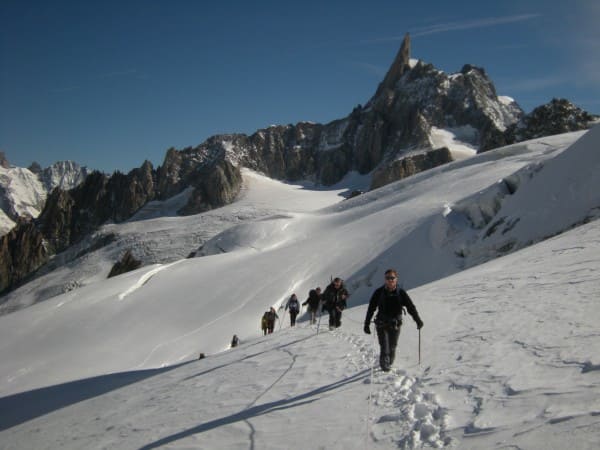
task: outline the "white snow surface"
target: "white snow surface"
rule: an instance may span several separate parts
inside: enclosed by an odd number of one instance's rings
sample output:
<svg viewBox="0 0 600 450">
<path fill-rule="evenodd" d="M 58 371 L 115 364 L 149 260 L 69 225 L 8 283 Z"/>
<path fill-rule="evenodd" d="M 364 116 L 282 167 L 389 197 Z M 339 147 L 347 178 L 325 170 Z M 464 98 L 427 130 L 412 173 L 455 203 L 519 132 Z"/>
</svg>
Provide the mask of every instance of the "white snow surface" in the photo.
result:
<svg viewBox="0 0 600 450">
<path fill-rule="evenodd" d="M 449 150 L 454 160 L 459 160 L 469 158 L 477 154 L 477 150 L 478 146 L 476 142 L 477 136 L 477 130 L 469 125 L 461 127 L 442 129 L 435 127 L 431 127 L 430 140 L 433 148 L 447 147 Z"/>
<path fill-rule="evenodd" d="M 3 193 L 3 198 L 0 196 L 0 208 L 6 211 L 6 207 L 10 209 L 12 214 L 16 214 L 20 216 L 37 217 L 40 213 L 46 198 L 47 193 L 44 187 L 35 174 L 26 168 L 15 167 L 5 168 L 0 166 L 0 188 Z M 8 230 L 0 229 L 0 234 L 4 234 Z"/>
<path fill-rule="evenodd" d="M 600 441 L 600 307 L 600 220 L 600 126 L 588 132 L 569 133 L 510 146 L 443 166 L 342 202 L 337 191 L 310 191 L 245 173 L 250 180 L 245 196 L 247 212 L 254 208 L 257 217 L 240 222 L 234 220 L 203 245 L 206 256 L 151 265 L 108 280 L 100 280 L 0 317 L 0 449 L 81 449 L 224 448 L 233 449 L 474 448 L 595 449 Z M 384 374 L 376 366 L 378 351 L 374 336 L 362 332 L 367 302 L 388 267 L 396 267 L 425 324 L 419 335 L 410 316 L 405 317 L 393 370 Z M 323 317 L 319 326 L 308 325 L 304 314 L 294 329 L 282 309 L 275 334 L 260 337 L 259 319 L 268 306 L 278 307 L 295 291 L 303 302 L 310 288 L 327 284 L 331 276 L 341 276 L 352 294 L 340 328 L 330 332 Z M 187 229 L 203 226 L 192 218 L 168 217 L 133 221 L 112 227 L 119 233 L 168 230 L 174 247 Z M 239 347 L 227 349 L 234 332 L 242 339 Z"/>
</svg>

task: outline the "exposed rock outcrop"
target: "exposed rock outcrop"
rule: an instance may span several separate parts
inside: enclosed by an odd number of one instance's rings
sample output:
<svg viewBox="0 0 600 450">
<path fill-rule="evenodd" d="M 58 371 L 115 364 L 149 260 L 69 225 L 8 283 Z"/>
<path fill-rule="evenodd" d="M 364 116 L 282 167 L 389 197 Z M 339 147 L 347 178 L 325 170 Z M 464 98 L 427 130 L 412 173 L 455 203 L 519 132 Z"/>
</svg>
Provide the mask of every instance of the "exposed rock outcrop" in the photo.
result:
<svg viewBox="0 0 600 450">
<path fill-rule="evenodd" d="M 124 254 L 121 259 L 114 264 L 109 273 L 107 278 L 110 278 L 116 276 L 138 269 L 142 264 L 142 262 L 134 257 L 130 249 L 128 249 Z"/>
<path fill-rule="evenodd" d="M 111 177 L 96 171 L 91 173 L 82 184 L 72 190 L 64 191 L 58 188 L 54 190 L 48 199 L 45 207 L 39 218 L 39 227 L 53 252 L 60 252 L 70 245 L 79 241 L 86 235 L 108 221 L 121 222 L 129 218 L 146 203 L 155 198 L 155 174 L 151 163 L 147 161 L 139 168 L 132 170 L 126 175 L 116 171 Z"/>
<path fill-rule="evenodd" d="M 372 180 L 370 189 L 375 189 L 391 182 L 411 176 L 415 174 L 447 163 L 452 161 L 452 157 L 448 148 L 444 147 L 404 157 L 394 162 L 375 171 Z"/>
<path fill-rule="evenodd" d="M 505 139 L 507 143 L 513 143 L 531 139 L 574 131 L 583 130 L 589 128 L 591 122 L 599 118 L 592 115 L 581 109 L 565 99 L 558 99 L 554 98 L 548 103 L 535 108 L 531 113 L 526 115 L 517 123 L 512 125 L 506 130 Z"/>
<path fill-rule="evenodd" d="M 0 167 L 2 167 L 6 169 L 10 168 L 10 164 L 4 152 L 2 151 L 0 151 Z"/>
<path fill-rule="evenodd" d="M 379 86 L 377 90 L 376 96 L 381 95 L 384 90 L 393 90 L 396 84 L 404 73 L 408 70 L 410 70 L 410 35 L 406 33 L 400 48 L 382 83 Z"/>
<path fill-rule="evenodd" d="M 238 194 L 241 188 L 242 180 L 240 169 L 227 161 L 224 161 L 215 167 L 208 168 L 204 170 L 198 171 L 197 179 L 193 181 L 194 189 L 187 204 L 180 212 L 182 214 L 192 214 L 216 208 L 231 203 Z"/>
<path fill-rule="evenodd" d="M 26 221 L 19 224 L 8 233 L 0 238 L 0 292 L 4 291 L 7 287 L 12 287 L 21 282 L 46 263 L 50 255 L 45 245 L 43 236 L 32 221 Z"/>
</svg>

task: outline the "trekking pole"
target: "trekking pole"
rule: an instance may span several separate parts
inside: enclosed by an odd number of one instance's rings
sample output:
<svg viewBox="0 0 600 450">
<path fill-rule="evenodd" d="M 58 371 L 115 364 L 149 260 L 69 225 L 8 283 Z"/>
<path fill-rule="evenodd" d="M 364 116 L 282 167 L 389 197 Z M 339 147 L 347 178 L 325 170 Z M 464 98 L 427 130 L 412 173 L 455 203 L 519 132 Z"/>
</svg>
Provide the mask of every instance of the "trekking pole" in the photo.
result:
<svg viewBox="0 0 600 450">
<path fill-rule="evenodd" d="M 366 443 L 365 448 L 368 448 L 368 440 L 371 433 L 371 418 L 372 412 L 371 412 L 373 392 L 374 375 L 376 356 L 376 344 L 375 331 L 372 335 L 372 355 L 370 367 L 370 372 L 369 395 L 368 399 L 367 420 L 367 428 Z M 373 321 L 368 324 L 370 325 Z"/>
<path fill-rule="evenodd" d="M 319 333 L 320 322 L 321 320 L 322 312 L 319 308 L 319 316 L 317 324 L 317 336 Z"/>
<path fill-rule="evenodd" d="M 419 329 L 418 332 L 419 336 L 418 347 L 418 361 L 419 367 L 421 364 L 421 329 Z"/>
</svg>

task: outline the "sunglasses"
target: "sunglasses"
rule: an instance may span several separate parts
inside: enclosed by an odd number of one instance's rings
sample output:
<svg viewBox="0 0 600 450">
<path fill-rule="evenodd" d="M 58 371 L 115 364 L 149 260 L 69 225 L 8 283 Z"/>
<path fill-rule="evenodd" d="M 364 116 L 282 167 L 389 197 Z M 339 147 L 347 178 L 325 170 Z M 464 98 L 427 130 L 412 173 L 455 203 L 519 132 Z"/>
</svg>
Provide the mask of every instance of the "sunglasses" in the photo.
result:
<svg viewBox="0 0 600 450">
<path fill-rule="evenodd" d="M 390 276 L 386 276 L 385 279 L 388 280 L 395 280 L 396 278 L 397 277 Z"/>
</svg>

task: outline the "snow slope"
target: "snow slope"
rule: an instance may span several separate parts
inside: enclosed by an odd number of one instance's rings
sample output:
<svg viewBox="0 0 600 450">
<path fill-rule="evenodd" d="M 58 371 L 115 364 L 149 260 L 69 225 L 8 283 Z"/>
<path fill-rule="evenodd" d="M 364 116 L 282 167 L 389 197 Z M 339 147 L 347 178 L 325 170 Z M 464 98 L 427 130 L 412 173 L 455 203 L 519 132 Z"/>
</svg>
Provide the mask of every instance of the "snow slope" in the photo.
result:
<svg viewBox="0 0 600 450">
<path fill-rule="evenodd" d="M 600 223 L 596 220 L 600 194 L 590 187 L 599 185 L 600 127 L 585 133 L 574 133 L 516 145 L 450 164 L 317 211 L 305 205 L 231 227 L 207 241 L 202 250 L 207 256 L 148 266 L 109 280 L 98 281 L 0 318 L 0 448 L 410 448 L 452 446 L 459 448 L 595 448 L 600 436 L 600 387 L 597 292 L 600 286 Z M 374 338 L 361 333 L 367 300 L 389 266 L 397 267 L 424 321 L 421 365 L 417 361 L 418 335 L 411 319 L 406 318 L 394 371 L 387 374 L 373 369 Z M 340 329 L 330 332 L 302 322 L 294 330 L 281 310 L 282 328 L 272 336 L 260 337 L 259 317 L 271 305 L 279 306 L 294 291 L 303 299 L 311 287 L 327 284 L 331 274 L 344 277 L 352 295 Z M 477 250 L 497 233 L 515 240 L 510 250 L 499 240 Z M 529 212 L 545 213 L 543 226 L 532 227 Z M 234 332 L 243 340 L 238 348 L 226 350 Z M 497 188 L 499 179 L 510 179 L 507 190 Z M 562 234 L 529 247 L 524 246 L 565 230 Z M 493 224 L 509 217 L 511 228 Z M 199 351 L 209 356 L 197 361 Z"/>
<path fill-rule="evenodd" d="M 128 222 L 121 224 L 107 224 L 83 242 L 56 256 L 49 266 L 51 270 L 5 296 L 0 305 L 0 314 L 9 313 L 75 289 L 105 280 L 112 266 L 128 250 L 146 265 L 168 264 L 189 256 L 213 236 L 234 225 L 267 217 L 315 210 L 338 202 L 353 189 L 365 190 L 369 183 L 368 176 L 360 176 L 355 173 L 349 174 L 340 184 L 319 190 L 312 183 L 298 184 L 285 184 L 244 169 L 244 185 L 239 199 L 234 203 L 225 207 L 192 216 L 178 217 L 176 212 L 184 206 L 190 193 L 186 191 L 168 200 L 151 202 L 145 206 Z M 107 239 L 111 243 L 95 251 L 87 251 L 97 242 Z"/>
<path fill-rule="evenodd" d="M 600 284 L 600 223 L 596 221 L 528 249 L 410 291 L 426 324 L 422 331 L 422 364 L 417 364 L 417 333 L 410 318 L 403 328 L 395 369 L 388 374 L 370 369 L 374 358 L 372 338 L 362 333 L 365 305 L 346 310 L 342 328 L 330 333 L 302 323 L 295 329 L 285 328 L 271 336 L 244 340 L 239 347 L 204 359 L 160 369 L 135 370 L 93 377 L 0 398 L 0 443 L 2 448 L 104 448 L 299 448 L 316 449 L 441 447 L 468 448 L 596 449 L 600 431 L 600 377 L 597 294 Z"/>
</svg>

